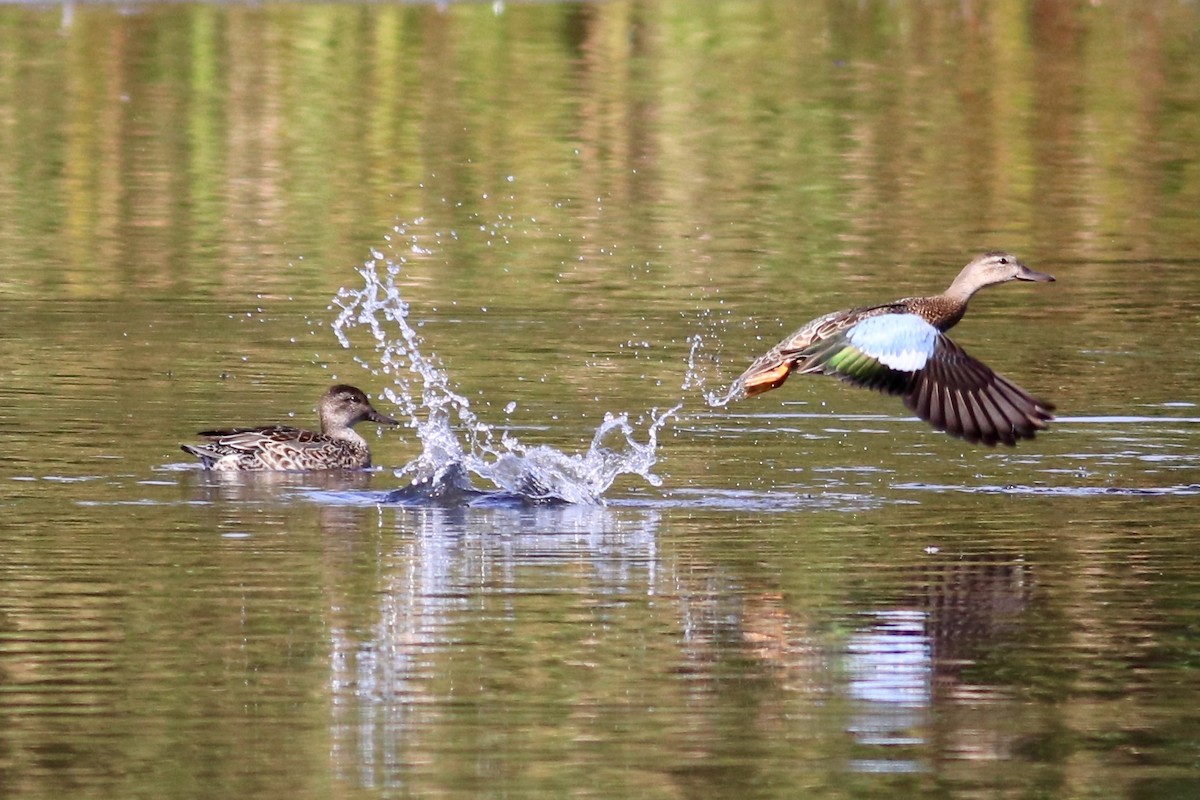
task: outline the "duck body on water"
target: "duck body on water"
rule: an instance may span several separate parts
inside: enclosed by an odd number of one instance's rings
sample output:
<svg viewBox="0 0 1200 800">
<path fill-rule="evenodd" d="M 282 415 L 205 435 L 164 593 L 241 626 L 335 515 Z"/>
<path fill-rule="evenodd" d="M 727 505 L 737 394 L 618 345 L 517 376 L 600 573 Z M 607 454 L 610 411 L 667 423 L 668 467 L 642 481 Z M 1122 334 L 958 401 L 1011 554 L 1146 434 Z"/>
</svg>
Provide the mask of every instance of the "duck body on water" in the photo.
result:
<svg viewBox="0 0 1200 800">
<path fill-rule="evenodd" d="M 758 395 L 782 385 L 792 373 L 832 375 L 854 385 L 900 396 L 911 411 L 938 430 L 973 443 L 1014 445 L 1020 438 L 1031 439 L 1053 419 L 1054 406 L 1035 397 L 973 357 L 944 334 L 964 317 L 970 298 L 983 287 L 1014 281 L 1053 282 L 1053 276 L 1032 270 L 1009 253 L 991 251 L 971 260 L 942 295 L 910 297 L 879 305 L 835 311 L 812 320 L 755 360 L 731 386 L 728 400 Z"/>
<path fill-rule="evenodd" d="M 358 423 L 368 421 L 386 425 L 398 425 L 398 421 L 375 410 L 364 392 L 354 386 L 339 384 L 332 387 L 323 394 L 318 403 L 320 432 L 279 425 L 202 431 L 198 435 L 208 440 L 205 444 L 181 445 L 181 450 L 199 458 L 204 469 L 219 471 L 307 471 L 369 468 L 372 462 L 367 441 L 352 428 Z"/>
</svg>

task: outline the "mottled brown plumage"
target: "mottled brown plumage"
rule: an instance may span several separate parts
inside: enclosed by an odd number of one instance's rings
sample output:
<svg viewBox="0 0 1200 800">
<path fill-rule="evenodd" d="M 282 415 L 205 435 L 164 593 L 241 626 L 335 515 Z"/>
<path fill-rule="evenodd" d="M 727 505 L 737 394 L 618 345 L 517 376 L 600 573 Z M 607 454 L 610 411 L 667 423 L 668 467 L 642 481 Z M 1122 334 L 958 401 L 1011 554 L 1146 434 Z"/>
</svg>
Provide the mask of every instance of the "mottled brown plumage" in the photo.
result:
<svg viewBox="0 0 1200 800">
<path fill-rule="evenodd" d="M 352 427 L 360 422 L 367 421 L 396 426 L 397 421 L 376 411 L 365 394 L 358 388 L 342 384 L 331 387 L 319 400 L 320 433 L 281 425 L 204 431 L 198 434 L 210 441 L 201 445 L 181 445 L 182 450 L 201 459 L 203 468 L 221 471 L 293 470 L 305 471 L 367 468 L 372 463 L 367 443 Z"/>
<path fill-rule="evenodd" d="M 972 260 L 943 294 L 926 297 L 910 297 L 880 305 L 836 311 L 814 319 L 754 361 L 731 387 L 729 399 L 753 396 L 780 386 L 792 372 L 829 374 L 853 384 L 901 396 L 909 409 L 938 429 L 971 442 L 1014 444 L 1020 438 L 1032 438 L 1052 417 L 1053 405 L 1039 400 L 972 357 L 943 334 L 964 316 L 970 299 L 980 288 L 1014 280 L 1046 282 L 1055 280 L 1049 275 L 1032 270 L 1007 253 L 991 252 Z"/>
</svg>

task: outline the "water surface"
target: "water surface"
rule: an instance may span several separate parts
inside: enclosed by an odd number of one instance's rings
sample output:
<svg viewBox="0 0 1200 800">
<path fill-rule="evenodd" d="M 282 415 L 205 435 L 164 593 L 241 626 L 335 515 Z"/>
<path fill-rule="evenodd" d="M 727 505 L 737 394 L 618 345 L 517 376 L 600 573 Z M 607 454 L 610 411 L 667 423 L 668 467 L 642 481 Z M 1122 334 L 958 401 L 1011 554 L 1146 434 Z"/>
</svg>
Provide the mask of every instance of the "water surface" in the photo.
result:
<svg viewBox="0 0 1200 800">
<path fill-rule="evenodd" d="M 1200 296 L 1200 125 L 1196 9 L 1186 4 L 1123 7 L 1004 2 L 954 6 L 616 3 L 428 6 L 6 6 L 0 14 L 0 382 L 0 582 L 0 795 L 16 797 L 376 796 L 819 797 L 1191 797 L 1199 793 L 1197 495 L 1200 491 L 1200 361 L 1192 348 Z M 1060 409 L 1050 431 L 1014 449 L 975 448 L 933 432 L 894 400 L 812 377 L 719 410 L 703 402 L 782 335 L 824 311 L 942 289 L 973 253 L 1001 246 L 1058 281 L 987 289 L 953 335 L 966 349 Z M 379 469 L 359 475 L 206 476 L 177 447 L 199 430 L 223 424 L 312 424 L 314 400 L 333 381 L 354 382 L 413 425 L 367 434 Z M 506 452 L 541 477 L 579 457 L 626 465 L 586 503 L 529 502 L 488 478 Z M 430 451 L 419 434 L 443 400 L 445 439 L 475 457 L 471 495 L 400 497 Z M 427 372 L 411 371 L 412 340 L 377 306 L 379 329 L 339 326 L 339 294 L 367 289 L 366 264 L 391 277 Z"/>
</svg>

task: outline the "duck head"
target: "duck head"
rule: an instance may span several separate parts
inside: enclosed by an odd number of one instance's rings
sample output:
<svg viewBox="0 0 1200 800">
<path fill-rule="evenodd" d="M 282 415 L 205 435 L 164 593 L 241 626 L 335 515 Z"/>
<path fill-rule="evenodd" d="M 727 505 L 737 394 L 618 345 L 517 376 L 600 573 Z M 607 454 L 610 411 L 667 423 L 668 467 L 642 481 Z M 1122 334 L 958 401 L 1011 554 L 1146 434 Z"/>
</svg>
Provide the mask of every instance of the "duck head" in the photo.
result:
<svg viewBox="0 0 1200 800">
<path fill-rule="evenodd" d="M 1051 275 L 1033 270 L 1009 253 L 996 251 L 979 255 L 964 267 L 945 294 L 950 297 L 965 301 L 981 288 L 1014 280 L 1042 282 L 1052 282 L 1056 279 Z"/>
<path fill-rule="evenodd" d="M 328 433 L 335 430 L 349 428 L 363 421 L 370 421 L 387 425 L 399 425 L 398 421 L 375 410 L 366 394 L 355 386 L 340 384 L 331 387 L 319 400 L 319 415 L 322 433 Z"/>
</svg>

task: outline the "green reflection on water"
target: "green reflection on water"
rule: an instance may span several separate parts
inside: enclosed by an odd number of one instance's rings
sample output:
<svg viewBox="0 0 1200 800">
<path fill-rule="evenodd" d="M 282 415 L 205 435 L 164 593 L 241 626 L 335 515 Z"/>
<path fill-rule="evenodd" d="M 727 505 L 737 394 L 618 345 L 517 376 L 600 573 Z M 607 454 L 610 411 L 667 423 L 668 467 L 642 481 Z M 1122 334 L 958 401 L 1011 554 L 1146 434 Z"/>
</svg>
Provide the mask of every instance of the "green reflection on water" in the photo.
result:
<svg viewBox="0 0 1200 800">
<path fill-rule="evenodd" d="M 605 796 L 1188 796 L 1195 791 L 1195 517 L 1190 496 L 1038 495 L 1043 488 L 1140 490 L 1195 486 L 1195 323 L 1200 75 L 1195 9 L 1182 3 L 1124 7 L 1002 2 L 968 5 L 609 2 L 601 5 L 275 6 L 6 7 L 0 10 L 0 420 L 7 448 L 1 466 L 0 783 L 6 796 L 600 795 Z M 337 376 L 379 391 L 389 379 L 360 371 L 327 333 L 327 300 L 376 246 L 405 259 L 406 290 L 427 341 L 489 422 L 509 421 L 527 441 L 577 448 L 606 411 L 641 411 L 678 400 L 688 336 L 708 324 L 718 382 L 796 323 L 827 310 L 942 287 L 973 251 L 1001 245 L 1060 278 L 1044 292 L 1011 287 L 979 299 L 955 336 L 978 355 L 1075 416 L 1013 453 L 973 450 L 904 420 L 896 403 L 815 380 L 713 416 L 694 400 L 663 448 L 664 490 L 622 483 L 607 510 L 382 509 L 336 502 L 394 488 L 388 472 L 332 487 L 309 477 L 221 484 L 181 470 L 177 443 L 211 424 L 310 421 L 314 396 Z M 377 463 L 400 467 L 415 450 L 402 431 L 372 443 Z"/>
</svg>

